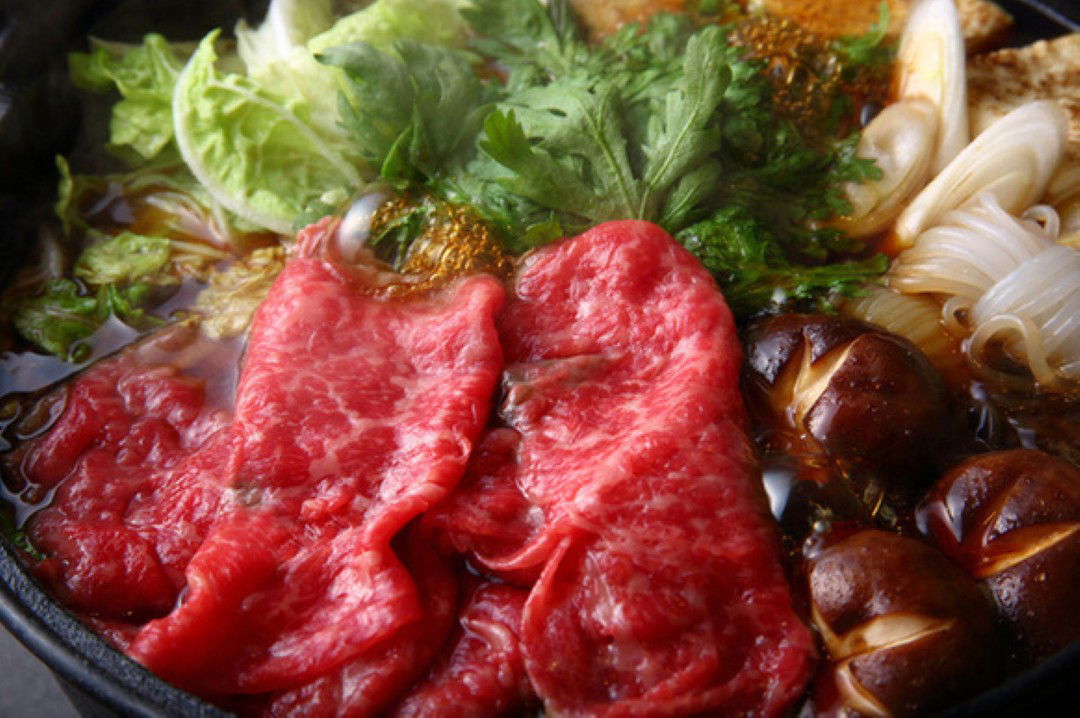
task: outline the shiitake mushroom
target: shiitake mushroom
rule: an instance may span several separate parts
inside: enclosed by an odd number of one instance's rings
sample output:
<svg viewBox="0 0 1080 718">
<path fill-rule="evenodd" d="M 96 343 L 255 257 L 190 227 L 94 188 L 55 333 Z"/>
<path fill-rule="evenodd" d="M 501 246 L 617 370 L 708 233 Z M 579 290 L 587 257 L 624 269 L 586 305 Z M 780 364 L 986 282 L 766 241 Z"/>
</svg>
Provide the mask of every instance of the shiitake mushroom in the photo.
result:
<svg viewBox="0 0 1080 718">
<path fill-rule="evenodd" d="M 815 711 L 835 715 L 905 715 L 938 711 L 994 684 L 1000 675 L 999 646 L 994 608 L 975 580 L 933 548 L 919 540 L 877 530 L 863 530 L 839 539 L 808 560 L 807 574 L 813 622 L 823 641 L 828 659 L 818 675 L 813 698 Z"/>
<path fill-rule="evenodd" d="M 848 466 L 893 475 L 920 475 L 938 463 L 951 419 L 944 382 L 923 354 L 907 340 L 859 320 L 836 316 L 787 314 L 771 317 L 752 326 L 747 333 L 749 388 L 778 422 L 783 423 L 825 455 Z"/>
<path fill-rule="evenodd" d="M 1021 662 L 1035 662 L 1080 639 L 1080 469 L 1063 460 L 1037 450 L 1020 449 L 980 454 L 963 461 L 946 472 L 916 510 L 916 522 L 921 531 L 933 539 L 943 552 L 987 585 L 1014 637 Z"/>
<path fill-rule="evenodd" d="M 955 423 L 945 383 L 923 354 L 907 340 L 860 320 L 829 315 L 788 314 L 769 317 L 750 326 L 746 334 L 748 366 L 745 384 L 751 412 L 765 431 L 766 452 L 794 457 L 799 464 L 799 478 L 809 480 L 792 491 L 794 498 L 807 494 L 781 521 L 789 532 L 806 535 L 808 526 L 836 514 L 860 523 L 894 528 L 940 471 Z M 862 511 L 851 511 L 854 504 L 862 504 Z M 823 506 L 822 501 L 835 503 L 834 507 Z"/>
</svg>

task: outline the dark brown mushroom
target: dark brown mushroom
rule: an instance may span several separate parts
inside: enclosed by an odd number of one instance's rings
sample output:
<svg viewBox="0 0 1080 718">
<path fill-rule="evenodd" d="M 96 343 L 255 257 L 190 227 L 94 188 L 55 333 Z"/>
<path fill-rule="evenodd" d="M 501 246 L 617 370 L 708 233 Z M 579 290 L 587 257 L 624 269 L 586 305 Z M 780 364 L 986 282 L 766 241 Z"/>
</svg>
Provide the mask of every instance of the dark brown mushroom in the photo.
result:
<svg viewBox="0 0 1080 718">
<path fill-rule="evenodd" d="M 747 335 L 750 392 L 754 399 L 758 415 L 767 414 L 773 427 L 783 426 L 798 437 L 798 441 L 853 470 L 911 478 L 938 464 L 949 433 L 951 417 L 944 383 L 925 356 L 909 341 L 857 320 L 827 315 L 776 315 L 752 326 Z"/>
<path fill-rule="evenodd" d="M 748 367 L 745 382 L 747 403 L 759 429 L 768 467 L 778 462 L 789 468 L 794 462 L 793 482 L 779 498 L 766 479 L 775 514 L 784 529 L 789 544 L 798 544 L 842 524 L 906 530 L 914 504 L 939 473 L 959 422 L 953 415 L 944 382 L 922 353 L 908 341 L 867 323 L 837 316 L 789 314 L 771 317 L 751 325 L 746 335 Z"/>
<path fill-rule="evenodd" d="M 917 525 L 948 555 L 988 586 L 1017 642 L 1022 661 L 1038 661 L 1080 638 L 1080 469 L 1063 460 L 1039 451 L 1022 449 L 981 454 L 963 461 L 944 475 L 916 510 Z"/>
<path fill-rule="evenodd" d="M 819 673 L 814 700 L 818 710 L 834 713 L 855 713 L 865 715 L 908 715 L 941 709 L 993 685 L 999 676 L 998 644 L 993 606 L 974 580 L 947 558 L 921 541 L 875 530 L 865 530 L 848 536 L 828 547 L 809 561 L 808 578 L 813 621 L 823 640 L 829 661 Z"/>
</svg>

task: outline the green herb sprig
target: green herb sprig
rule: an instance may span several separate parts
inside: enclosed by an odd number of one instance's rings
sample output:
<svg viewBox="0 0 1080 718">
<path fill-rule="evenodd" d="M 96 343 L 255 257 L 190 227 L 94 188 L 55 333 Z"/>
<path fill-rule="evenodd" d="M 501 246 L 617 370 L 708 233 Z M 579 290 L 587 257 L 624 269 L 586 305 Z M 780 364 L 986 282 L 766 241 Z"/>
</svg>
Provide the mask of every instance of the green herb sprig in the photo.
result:
<svg viewBox="0 0 1080 718">
<path fill-rule="evenodd" d="M 509 250 L 520 251 L 607 220 L 633 218 L 658 222 L 712 268 L 724 290 L 738 293 L 738 312 L 748 314 L 784 305 L 820 302 L 851 291 L 885 269 L 884 258 L 864 259 L 862 246 L 829 227 L 828 219 L 851 211 L 841 186 L 881 176 L 873 162 L 854 157 L 858 136 L 808 138 L 773 106 L 771 86 L 763 76 L 764 61 L 749 59 L 722 25 L 695 26 L 688 16 L 658 15 L 644 28 L 629 26 L 598 46 L 585 42 L 566 0 L 552 0 L 546 7 L 535 0 L 475 0 L 463 13 L 475 36 L 468 51 L 401 41 L 388 53 L 359 44 L 328 51 L 320 59 L 344 69 L 348 80 L 341 107 L 353 141 L 386 181 L 472 206 L 499 229 Z M 834 50 L 853 62 L 876 61 L 887 20 L 886 15 L 866 38 L 842 40 Z"/>
</svg>

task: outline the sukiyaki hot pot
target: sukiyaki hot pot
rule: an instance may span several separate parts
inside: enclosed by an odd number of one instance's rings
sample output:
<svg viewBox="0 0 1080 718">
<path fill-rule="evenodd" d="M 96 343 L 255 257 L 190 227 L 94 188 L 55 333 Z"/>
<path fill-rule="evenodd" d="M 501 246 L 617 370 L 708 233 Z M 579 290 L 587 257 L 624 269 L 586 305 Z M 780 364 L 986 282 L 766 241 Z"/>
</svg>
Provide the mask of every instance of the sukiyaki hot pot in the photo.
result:
<svg viewBox="0 0 1080 718">
<path fill-rule="evenodd" d="M 1025 447 L 1017 469 L 1077 461 L 1075 365 L 1066 317 L 1076 291 L 1055 283 L 1044 306 L 1024 311 L 1010 278 L 1072 260 L 1076 215 L 1066 97 L 980 110 L 970 129 L 950 91 L 927 80 L 925 62 L 952 69 L 1002 27 L 972 40 L 971 9 L 936 0 L 894 4 L 856 37 L 824 32 L 783 4 L 688 3 L 379 0 L 373 3 L 289 2 L 208 7 L 173 23 L 161 4 L 71 5 L 63 23 L 48 24 L 60 62 L 47 74 L 5 61 L 9 165 L 27 179 L 3 187 L 12 257 L 3 300 L 2 441 L 5 623 L 55 670 L 81 704 L 126 714 L 357 715 L 512 714 L 888 714 L 1006 710 L 1037 695 L 1047 706 L 1077 663 L 1066 580 L 1039 583 L 1038 573 L 1071 565 L 1074 509 L 1042 510 L 1040 501 L 1075 501 L 1071 479 L 1001 478 L 1013 504 L 999 511 L 951 487 L 977 487 L 983 460 Z M 973 286 L 935 285 L 937 246 L 959 267 L 963 236 L 988 223 L 999 261 Z M 1007 153 L 1018 121 L 1046 135 L 1026 174 L 996 180 L 979 147 Z M 1001 516 L 987 547 L 1009 547 L 1007 568 L 986 575 L 955 501 L 967 512 Z M 1020 33 L 1058 34 L 1044 15 L 1013 8 Z M 6 21 L 29 36 L 42 9 L 16 6 Z M 980 82 L 1009 56 L 988 54 L 967 63 Z M 1008 61 L 1068 56 L 1068 38 Z M 1038 624 L 1022 621 L 1027 595 L 1054 609 Z M 911 49 L 941 34 L 947 51 L 935 60 Z M 969 162 L 975 179 L 941 190 Z M 1010 594 L 1014 573 L 1032 586 Z"/>
</svg>

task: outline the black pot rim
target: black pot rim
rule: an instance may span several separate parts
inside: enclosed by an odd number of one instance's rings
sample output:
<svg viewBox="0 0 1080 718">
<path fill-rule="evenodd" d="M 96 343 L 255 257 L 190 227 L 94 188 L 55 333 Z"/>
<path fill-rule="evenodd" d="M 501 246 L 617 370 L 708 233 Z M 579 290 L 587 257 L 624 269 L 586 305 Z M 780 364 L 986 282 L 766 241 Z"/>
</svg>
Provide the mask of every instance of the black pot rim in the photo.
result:
<svg viewBox="0 0 1080 718">
<path fill-rule="evenodd" d="M 95 705 L 105 706 L 120 715 L 147 718 L 159 716 L 198 716 L 208 718 L 225 717 L 227 713 L 166 682 L 118 651 L 57 603 L 24 568 L 16 552 L 4 542 L 0 542 L 0 620 L 15 637 L 50 668 L 58 679 L 88 698 Z"/>
</svg>

